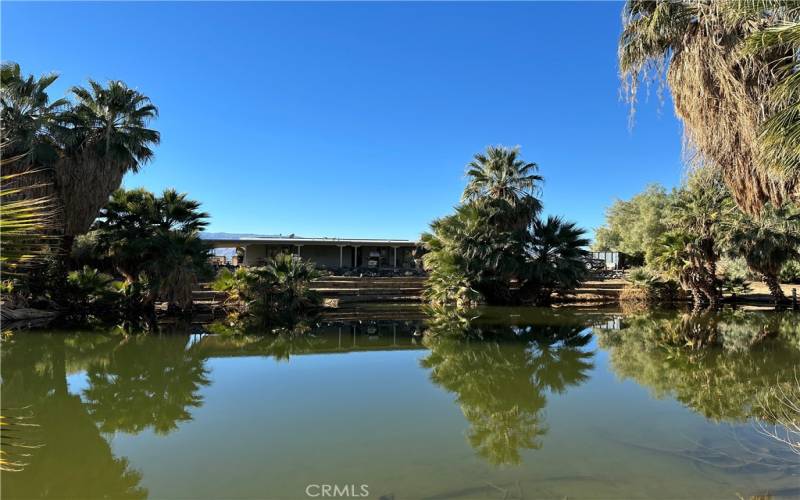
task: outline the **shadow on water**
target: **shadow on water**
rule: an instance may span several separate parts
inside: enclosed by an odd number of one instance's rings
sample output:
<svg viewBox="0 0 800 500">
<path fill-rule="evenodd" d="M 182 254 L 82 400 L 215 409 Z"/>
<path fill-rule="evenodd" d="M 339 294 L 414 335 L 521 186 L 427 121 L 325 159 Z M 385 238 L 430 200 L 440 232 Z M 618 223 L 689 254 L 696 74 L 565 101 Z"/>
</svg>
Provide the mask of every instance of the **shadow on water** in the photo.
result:
<svg viewBox="0 0 800 500">
<path fill-rule="evenodd" d="M 222 323 L 160 335 L 131 335 L 89 332 L 27 332 L 2 340 L 2 412 L 34 425 L 3 430 L 3 451 L 14 450 L 14 460 L 22 465 L 20 472 L 3 472 L 2 495 L 6 498 L 61 496 L 76 497 L 147 498 L 142 475 L 123 457 L 115 456 L 108 440 L 113 433 L 168 435 L 193 420 L 195 411 L 205 404 L 202 390 L 215 382 L 207 363 L 215 358 L 262 357 L 289 363 L 297 356 L 356 352 L 421 350 L 419 364 L 432 384 L 452 394 L 467 424 L 466 441 L 484 463 L 492 465 L 523 465 L 526 450 L 542 450 L 551 427 L 559 425 L 545 416 L 550 399 L 587 383 L 593 375 L 599 348 L 607 352 L 611 371 L 648 389 L 655 398 L 673 399 L 708 420 L 738 425 L 756 423 L 781 424 L 770 420 L 769 405 L 797 381 L 790 367 L 800 366 L 800 317 L 790 313 L 727 312 L 695 316 L 678 312 L 647 312 L 629 315 L 606 311 L 547 310 L 527 308 L 488 308 L 472 311 L 433 310 L 399 319 L 376 317 L 320 318 L 274 332 L 243 331 Z M 662 448 L 639 436 L 631 436 L 624 444 L 654 454 L 692 462 L 697 466 L 739 474 L 771 472 L 784 479 L 800 473 L 795 455 L 775 440 L 752 440 L 752 434 L 738 434 L 734 433 L 723 442 L 687 440 L 682 446 Z M 445 497 L 496 494 L 498 487 L 490 483 L 464 493 L 445 484 Z M 82 381 L 73 388 L 68 382 L 74 374 Z M 13 448 L 16 442 L 31 446 Z"/>
</svg>

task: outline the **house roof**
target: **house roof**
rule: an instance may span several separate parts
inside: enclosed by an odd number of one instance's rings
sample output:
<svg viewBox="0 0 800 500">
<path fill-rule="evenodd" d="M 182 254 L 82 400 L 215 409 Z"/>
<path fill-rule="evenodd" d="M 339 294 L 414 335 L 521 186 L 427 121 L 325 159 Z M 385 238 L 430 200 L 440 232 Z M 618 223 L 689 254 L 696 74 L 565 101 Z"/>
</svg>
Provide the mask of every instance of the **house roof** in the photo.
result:
<svg viewBox="0 0 800 500">
<path fill-rule="evenodd" d="M 311 238 L 282 236 L 274 237 L 240 237 L 234 236 L 216 237 L 203 238 L 214 248 L 235 247 L 257 244 L 278 245 L 313 245 L 374 246 L 385 246 L 414 247 L 420 244 L 416 241 L 397 239 L 368 239 L 358 238 L 354 239 L 346 238 Z"/>
</svg>

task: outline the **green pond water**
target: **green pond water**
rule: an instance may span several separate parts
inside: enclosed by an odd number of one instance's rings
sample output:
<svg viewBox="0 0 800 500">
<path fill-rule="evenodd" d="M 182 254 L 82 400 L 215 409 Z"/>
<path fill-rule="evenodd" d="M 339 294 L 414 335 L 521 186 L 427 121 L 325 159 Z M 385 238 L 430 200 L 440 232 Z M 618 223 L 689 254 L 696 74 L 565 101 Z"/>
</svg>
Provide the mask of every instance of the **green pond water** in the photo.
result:
<svg viewBox="0 0 800 500">
<path fill-rule="evenodd" d="M 226 327 L 185 327 L 168 333 L 126 336 L 116 331 L 22 331 L 2 340 L 2 409 L 11 424 L 2 435 L 3 451 L 22 470 L 2 473 L 2 498 L 212 498 L 251 499 L 358 498 L 409 499 L 658 498 L 749 498 L 753 495 L 800 497 L 800 456 L 762 431 L 774 428 L 764 409 L 779 389 L 797 394 L 796 368 L 800 365 L 800 316 L 790 313 L 732 312 L 694 316 L 681 312 L 641 312 L 545 310 L 529 309 L 483 309 L 464 316 L 366 312 L 351 320 L 318 320 L 293 335 L 231 335 Z"/>
</svg>

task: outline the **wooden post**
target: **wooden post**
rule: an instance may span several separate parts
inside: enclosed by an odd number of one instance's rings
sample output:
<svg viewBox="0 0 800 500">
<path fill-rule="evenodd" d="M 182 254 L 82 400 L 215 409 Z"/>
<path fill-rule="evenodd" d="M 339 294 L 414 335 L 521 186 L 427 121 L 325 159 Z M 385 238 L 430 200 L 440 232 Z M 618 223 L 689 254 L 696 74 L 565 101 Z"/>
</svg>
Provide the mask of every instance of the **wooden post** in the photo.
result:
<svg viewBox="0 0 800 500">
<path fill-rule="evenodd" d="M 343 266 L 343 247 L 341 244 L 339 247 L 340 250 L 339 255 L 339 268 L 341 269 Z"/>
<path fill-rule="evenodd" d="M 797 294 L 797 290 L 796 288 L 792 288 L 792 308 L 796 311 L 798 307 Z"/>
<path fill-rule="evenodd" d="M 393 266 L 396 270 L 397 266 L 397 247 L 393 247 L 394 251 L 394 262 Z"/>
</svg>

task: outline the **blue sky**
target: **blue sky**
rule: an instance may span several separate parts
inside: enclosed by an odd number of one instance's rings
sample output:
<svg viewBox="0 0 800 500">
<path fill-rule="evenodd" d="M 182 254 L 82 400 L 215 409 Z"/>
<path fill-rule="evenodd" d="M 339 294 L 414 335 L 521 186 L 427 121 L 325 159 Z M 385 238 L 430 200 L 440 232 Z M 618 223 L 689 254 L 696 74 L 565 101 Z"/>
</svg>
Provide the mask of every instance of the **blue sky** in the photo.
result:
<svg viewBox="0 0 800 500">
<path fill-rule="evenodd" d="M 199 200 L 212 216 L 210 231 L 323 236 L 416 238 L 432 219 L 450 212 L 465 185 L 464 168 L 473 154 L 491 144 L 520 145 L 525 159 L 537 162 L 546 180 L 543 189 L 544 212 L 563 215 L 590 230 L 602 224 L 604 209 L 616 198 L 628 198 L 653 181 L 673 186 L 681 179 L 680 128 L 669 101 L 660 106 L 656 97 L 640 104 L 634 129 L 628 129 L 628 105 L 620 100 L 616 56 L 622 3 L 152 3 L 22 3 L 2 2 L 2 60 L 19 62 L 26 73 L 59 72 L 51 97 L 59 97 L 71 86 L 92 79 L 120 79 L 150 96 L 161 112 L 153 126 L 163 134 L 155 161 L 124 181 L 125 186 L 159 190 L 171 186 Z"/>
</svg>

